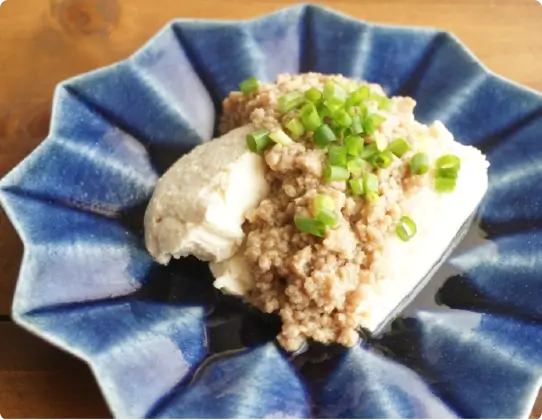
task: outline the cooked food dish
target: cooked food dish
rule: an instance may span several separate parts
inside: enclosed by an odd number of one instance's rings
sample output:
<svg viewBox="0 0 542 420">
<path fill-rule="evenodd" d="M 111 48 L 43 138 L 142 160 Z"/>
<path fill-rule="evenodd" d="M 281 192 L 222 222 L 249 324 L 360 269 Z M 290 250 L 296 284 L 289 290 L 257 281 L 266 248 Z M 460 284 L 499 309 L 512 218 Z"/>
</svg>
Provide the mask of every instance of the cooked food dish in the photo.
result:
<svg viewBox="0 0 542 420">
<path fill-rule="evenodd" d="M 487 189 L 487 161 L 479 150 L 456 142 L 450 132 L 438 121 L 429 126 L 416 122 L 413 112 L 416 101 L 407 97 L 387 97 L 380 86 L 333 75 L 309 73 L 296 75 L 279 75 L 275 83 L 262 83 L 253 78 L 240 83 L 240 92 L 232 92 L 224 102 L 220 127 L 223 136 L 199 146 L 178 161 L 159 181 L 145 216 L 146 247 L 158 262 L 165 264 L 172 258 L 193 255 L 209 263 L 216 280 L 214 285 L 225 293 L 239 296 L 265 313 L 279 313 L 283 324 L 278 340 L 285 349 L 295 351 L 308 340 L 354 346 L 359 338 L 357 330 L 360 326 L 373 331 L 415 287 L 446 250 L 463 224 L 473 212 Z"/>
</svg>

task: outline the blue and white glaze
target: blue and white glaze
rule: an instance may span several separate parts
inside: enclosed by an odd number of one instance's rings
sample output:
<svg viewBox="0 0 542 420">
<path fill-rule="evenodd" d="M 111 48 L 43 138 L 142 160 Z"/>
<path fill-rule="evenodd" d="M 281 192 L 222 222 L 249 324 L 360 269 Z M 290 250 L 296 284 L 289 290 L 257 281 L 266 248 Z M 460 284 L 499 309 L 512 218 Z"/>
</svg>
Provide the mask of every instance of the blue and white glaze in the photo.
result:
<svg viewBox="0 0 542 420">
<path fill-rule="evenodd" d="M 46 141 L 1 181 L 0 200 L 26 246 L 13 309 L 14 319 L 22 326 L 89 362 L 113 413 L 118 417 L 402 417 L 527 417 L 541 383 L 542 365 L 542 174 L 542 96 L 488 71 L 455 37 L 442 31 L 368 24 L 316 6 L 301 5 L 247 22 L 178 20 L 171 23 L 131 58 L 109 67 L 63 82 L 55 92 L 51 131 Z M 175 262 L 166 268 L 157 266 L 145 251 L 142 235 L 142 215 L 157 178 L 180 156 L 195 145 L 213 136 L 222 99 L 248 75 L 271 81 L 278 73 L 302 71 L 337 73 L 381 83 L 389 94 L 411 95 L 418 100 L 417 117 L 424 122 L 441 119 L 462 142 L 480 147 L 490 159 L 490 188 L 478 214 L 485 239 L 462 247 L 447 261 L 448 280 L 435 296 L 440 306 L 410 308 L 411 317 L 398 321 L 390 331 L 348 351 L 337 349 L 291 358 L 273 343 L 277 322 L 213 291 L 207 266 L 192 259 Z"/>
</svg>

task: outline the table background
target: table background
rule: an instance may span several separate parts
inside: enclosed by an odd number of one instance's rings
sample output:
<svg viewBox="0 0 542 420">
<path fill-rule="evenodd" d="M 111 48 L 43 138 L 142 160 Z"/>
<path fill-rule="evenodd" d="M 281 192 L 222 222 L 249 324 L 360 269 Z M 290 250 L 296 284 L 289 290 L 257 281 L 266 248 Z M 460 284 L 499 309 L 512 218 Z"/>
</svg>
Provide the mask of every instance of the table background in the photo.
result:
<svg viewBox="0 0 542 420">
<path fill-rule="evenodd" d="M 177 17 L 216 18 L 248 18 L 297 3 L 293 0 L 7 0 L 0 8 L 0 178 L 40 143 L 47 134 L 54 85 L 66 78 L 123 59 L 135 50 L 171 19 Z M 57 350 L 15 326 L 10 320 L 10 307 L 22 253 L 22 245 L 4 214 L 0 209 L 0 413 L 4 418 L 23 417 L 73 418 L 82 417 L 101 418 L 110 416 L 88 368 L 76 359 Z M 380 22 L 438 27 L 455 32 L 492 70 L 542 92 L 542 6 L 534 0 L 329 0 L 323 3 L 363 19 Z M 532 414 L 538 418 L 542 413 L 542 398 Z"/>
</svg>

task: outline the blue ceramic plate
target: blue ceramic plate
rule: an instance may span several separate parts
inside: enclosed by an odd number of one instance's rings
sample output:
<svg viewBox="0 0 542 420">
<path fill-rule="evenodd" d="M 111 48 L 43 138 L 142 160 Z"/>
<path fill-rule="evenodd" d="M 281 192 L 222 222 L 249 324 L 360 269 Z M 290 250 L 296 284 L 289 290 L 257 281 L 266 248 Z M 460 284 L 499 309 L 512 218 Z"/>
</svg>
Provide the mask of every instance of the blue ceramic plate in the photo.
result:
<svg viewBox="0 0 542 420">
<path fill-rule="evenodd" d="M 528 415 L 542 380 L 542 96 L 492 74 L 451 35 L 437 30 L 384 26 L 364 23 L 316 6 L 297 6 L 248 22 L 175 20 L 127 61 L 60 83 L 55 93 L 52 125 L 49 137 L 1 182 L 1 202 L 26 245 L 13 311 L 18 324 L 89 362 L 114 414 L 119 417 L 486 417 L 523 417 Z M 280 72 L 298 73 L 309 70 L 361 78 L 382 84 L 388 93 L 414 96 L 418 102 L 417 117 L 425 123 L 440 118 L 462 142 L 482 148 L 491 162 L 489 191 L 479 210 L 480 223 L 439 272 L 444 284 L 431 283 L 424 293 L 434 304 L 428 307 L 418 298 L 405 319 L 400 319 L 389 332 L 349 351 L 322 347 L 293 359 L 274 345 L 277 323 L 212 290 L 207 265 L 191 259 L 175 262 L 166 268 L 155 265 L 145 250 L 142 238 L 142 215 L 156 180 L 179 156 L 213 134 L 222 99 L 249 75 L 270 81 Z"/>
</svg>

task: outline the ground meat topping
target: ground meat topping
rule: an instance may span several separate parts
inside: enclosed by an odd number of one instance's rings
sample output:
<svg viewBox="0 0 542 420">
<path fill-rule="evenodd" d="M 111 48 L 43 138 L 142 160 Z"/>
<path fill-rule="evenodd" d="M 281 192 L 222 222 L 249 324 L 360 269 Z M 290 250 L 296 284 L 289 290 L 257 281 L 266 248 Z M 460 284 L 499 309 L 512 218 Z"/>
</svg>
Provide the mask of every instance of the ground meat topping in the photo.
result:
<svg viewBox="0 0 542 420">
<path fill-rule="evenodd" d="M 367 309 L 363 304 L 368 292 L 367 285 L 373 284 L 386 275 L 386 265 L 381 260 L 382 248 L 386 234 L 393 230 L 402 214 L 401 204 L 406 195 L 412 193 L 427 181 L 425 176 L 410 176 L 408 163 L 414 152 L 409 152 L 385 169 L 372 169 L 378 178 L 380 195 L 373 200 L 349 196 L 346 181 L 325 182 L 322 177 L 326 154 L 324 150 L 316 148 L 312 140 L 312 133 L 308 132 L 289 147 L 277 144 L 265 151 L 263 156 L 268 168 L 267 179 L 271 186 L 270 195 L 246 215 L 244 230 L 246 234 L 245 257 L 249 260 L 255 285 L 246 299 L 262 311 L 268 313 L 278 312 L 284 325 L 278 339 L 286 350 L 296 350 L 308 339 L 326 343 L 335 342 L 348 346 L 354 346 L 359 338 L 356 330 L 363 322 Z M 233 91 L 224 102 L 220 126 L 222 133 L 251 122 L 258 128 L 274 130 L 283 126 L 288 115 L 280 115 L 276 102 L 282 94 L 298 90 L 304 91 L 312 87 L 322 89 L 325 82 L 331 79 L 344 83 L 369 86 L 372 92 L 383 95 L 381 86 L 346 79 L 342 76 L 308 73 L 297 75 L 278 75 L 276 83 L 260 83 L 259 88 L 248 95 Z M 378 129 L 378 134 L 390 142 L 399 137 L 404 138 L 416 147 L 428 130 L 415 121 L 413 115 L 414 101 L 410 98 L 395 97 L 390 100 L 391 109 L 379 112 L 387 119 Z M 333 197 L 339 219 L 337 229 L 328 229 L 322 239 L 297 230 L 294 223 L 295 216 L 313 216 L 312 200 L 318 193 Z"/>
</svg>

